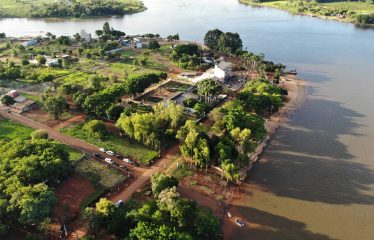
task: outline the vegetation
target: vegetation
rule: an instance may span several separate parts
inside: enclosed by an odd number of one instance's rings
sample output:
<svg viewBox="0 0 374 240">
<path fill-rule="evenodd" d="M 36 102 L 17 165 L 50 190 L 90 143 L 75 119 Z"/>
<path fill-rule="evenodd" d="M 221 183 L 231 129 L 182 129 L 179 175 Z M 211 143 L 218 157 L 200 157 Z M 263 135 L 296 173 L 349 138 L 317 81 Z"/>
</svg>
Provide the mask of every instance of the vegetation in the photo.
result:
<svg viewBox="0 0 374 240">
<path fill-rule="evenodd" d="M 225 33 L 218 29 L 214 29 L 209 31 L 208 31 L 204 38 L 204 43 L 210 48 L 219 51 L 234 54 L 238 51 L 242 49 L 242 41 L 238 33 L 234 33 L 228 32 Z"/>
<path fill-rule="evenodd" d="M 110 133 L 105 134 L 104 138 L 100 140 L 83 130 L 83 125 L 75 125 L 75 126 L 67 128 L 60 130 L 65 134 L 81 139 L 87 142 L 97 146 L 106 148 L 116 152 L 126 157 L 137 160 L 144 164 L 148 164 L 157 157 L 159 156 L 159 152 L 150 149 L 137 143 L 130 141 L 126 138 L 122 138 Z"/>
<path fill-rule="evenodd" d="M 152 191 L 154 196 L 156 197 L 164 190 L 168 188 L 175 187 L 179 186 L 178 185 L 178 180 L 173 176 L 168 176 L 163 173 L 159 172 L 151 176 Z"/>
<path fill-rule="evenodd" d="M 42 103 L 43 105 L 43 109 L 48 113 L 55 119 L 59 119 L 60 117 L 63 113 L 68 107 L 67 103 L 64 97 L 60 95 L 53 95 L 48 91 L 47 90 L 41 98 Z"/>
<path fill-rule="evenodd" d="M 34 224 L 38 225 L 48 221 L 56 201 L 53 191 L 49 186 L 54 186 L 58 183 L 60 178 L 68 176 L 71 172 L 72 168 L 69 162 L 69 156 L 62 144 L 44 139 L 22 140 L 16 138 L 11 141 L 0 140 L 0 217 L 0 225 L 2 226 L 11 224 L 16 221 L 22 224 Z"/>
<path fill-rule="evenodd" d="M 129 116 L 122 114 L 117 122 L 117 126 L 123 130 L 126 135 L 148 146 L 158 150 L 163 149 L 175 140 L 175 135 L 176 131 L 184 122 L 183 106 L 182 107 L 171 102 L 166 103 L 168 104 L 160 103 L 153 107 L 153 112 L 145 113 L 135 113 Z"/>
<path fill-rule="evenodd" d="M 200 65 L 202 62 L 200 55 L 201 54 L 201 50 L 198 45 L 194 44 L 182 44 L 174 47 L 173 51 L 171 55 L 171 59 L 178 64 L 179 67 L 187 69 L 188 68 L 193 69 L 197 69 Z"/>
<path fill-rule="evenodd" d="M 294 0 L 267 1 L 249 0 L 240 0 L 242 3 L 258 5 L 276 8 L 289 11 L 296 14 L 306 14 L 318 16 L 333 19 L 344 21 L 353 22 L 359 24 L 374 24 L 374 5 L 372 0 L 364 1 L 334 1 L 322 0 L 316 1 Z"/>
<path fill-rule="evenodd" d="M 69 1 L 57 0 L 38 0 L 34 1 L 26 0 L 3 0 L 0 9 L 0 17 L 72 17 L 76 18 L 98 16 L 122 15 L 143 10 L 145 8 L 142 2 L 137 0 L 73 0 Z"/>
<path fill-rule="evenodd" d="M 151 239 L 171 239 L 176 240 L 209 239 L 213 240 L 220 239 L 220 223 L 210 210 L 198 208 L 195 202 L 181 197 L 174 186 L 166 188 L 160 192 L 154 200 L 144 203 L 138 207 L 134 207 L 130 205 L 118 206 L 106 199 L 102 199 L 96 204 L 96 208 L 86 208 L 82 215 L 82 219 L 90 231 L 91 235 L 95 236 L 100 232 L 105 231 L 106 234 L 113 234 L 118 238 L 126 238 L 134 240 Z M 152 178 L 152 184 L 158 185 L 160 177 L 165 180 L 165 176 L 158 175 Z"/>
</svg>

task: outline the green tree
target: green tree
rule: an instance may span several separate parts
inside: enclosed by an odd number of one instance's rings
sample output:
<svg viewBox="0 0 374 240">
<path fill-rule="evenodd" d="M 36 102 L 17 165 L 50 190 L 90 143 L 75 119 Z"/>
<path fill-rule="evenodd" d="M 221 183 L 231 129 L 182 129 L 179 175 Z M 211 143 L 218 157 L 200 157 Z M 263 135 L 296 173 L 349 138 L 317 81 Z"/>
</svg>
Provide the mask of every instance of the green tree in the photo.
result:
<svg viewBox="0 0 374 240">
<path fill-rule="evenodd" d="M 105 22 L 103 26 L 103 33 L 107 35 L 110 35 L 111 34 L 111 30 L 110 26 L 108 22 Z"/>
<path fill-rule="evenodd" d="M 156 172 L 158 173 L 153 174 L 151 178 L 152 191 L 155 197 L 157 197 L 160 192 L 167 188 L 176 187 L 178 186 L 178 181 L 175 177 L 171 176 L 167 176 L 166 174 L 160 172 Z"/>
<path fill-rule="evenodd" d="M 19 220 L 21 224 L 39 223 L 51 215 L 54 205 L 57 201 L 56 197 L 54 196 L 54 192 L 50 189 L 44 184 L 40 183 L 33 186 L 24 186 L 17 188 L 16 192 L 12 193 L 11 198 L 9 201 L 11 207 L 15 207 L 19 209 L 20 213 Z"/>
<path fill-rule="evenodd" d="M 222 86 L 221 83 L 212 79 L 205 79 L 201 81 L 200 81 L 197 85 L 198 94 L 204 97 L 205 103 L 209 104 L 216 99 L 216 98 L 221 91 L 222 90 Z"/>
<path fill-rule="evenodd" d="M 150 40 L 148 46 L 148 48 L 152 50 L 159 49 L 160 47 L 160 45 L 157 40 Z"/>
<path fill-rule="evenodd" d="M 235 166 L 236 165 L 232 163 L 228 160 L 226 160 L 222 162 L 221 167 L 223 171 L 223 173 L 225 177 L 227 182 L 237 181 L 241 180 L 240 179 L 239 169 Z"/>
<path fill-rule="evenodd" d="M 45 93 L 41 98 L 43 106 L 43 109 L 48 113 L 55 119 L 59 119 L 64 111 L 66 110 L 68 105 L 67 104 L 66 100 L 63 96 L 59 95 L 54 96 L 48 93 Z"/>
<path fill-rule="evenodd" d="M 95 33 L 99 38 L 103 35 L 103 31 L 101 30 L 96 30 Z"/>
<path fill-rule="evenodd" d="M 209 30 L 206 34 L 204 38 L 204 44 L 210 48 L 211 49 L 217 49 L 219 47 L 218 44 L 220 37 L 224 34 L 221 30 L 217 29 L 212 29 L 214 30 Z"/>
<path fill-rule="evenodd" d="M 113 104 L 106 110 L 106 114 L 108 118 L 108 119 L 113 120 L 118 120 L 121 115 L 121 114 L 124 110 L 124 107 L 120 105 L 114 104 Z"/>
<path fill-rule="evenodd" d="M 9 106 L 13 105 L 15 102 L 13 98 L 12 97 L 8 95 L 4 95 L 1 99 L 1 103 L 4 105 Z"/>
<path fill-rule="evenodd" d="M 102 121 L 98 120 L 92 120 L 84 124 L 83 129 L 85 131 L 90 135 L 100 140 L 104 138 L 106 133 L 106 129 L 105 125 Z"/>
<path fill-rule="evenodd" d="M 221 51 L 230 53 L 235 54 L 237 51 L 242 49 L 242 41 L 239 34 L 237 33 L 226 32 L 220 36 L 218 43 L 219 50 Z"/>
<path fill-rule="evenodd" d="M 197 217 L 195 223 L 195 227 L 198 239 L 203 240 L 216 240 L 220 239 L 220 225 L 219 221 L 214 215 L 211 211 L 210 209 L 200 209 L 200 211 L 198 211 Z"/>
<path fill-rule="evenodd" d="M 43 56 L 40 55 L 36 56 L 36 59 L 39 64 L 42 65 L 46 64 L 46 58 Z"/>
</svg>

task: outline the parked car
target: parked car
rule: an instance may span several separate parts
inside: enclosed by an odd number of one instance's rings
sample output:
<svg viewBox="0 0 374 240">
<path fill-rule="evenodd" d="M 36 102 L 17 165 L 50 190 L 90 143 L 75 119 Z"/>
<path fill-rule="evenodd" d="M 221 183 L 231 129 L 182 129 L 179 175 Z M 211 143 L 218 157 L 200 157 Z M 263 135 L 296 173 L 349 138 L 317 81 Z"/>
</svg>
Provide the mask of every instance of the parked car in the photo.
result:
<svg viewBox="0 0 374 240">
<path fill-rule="evenodd" d="M 132 164 L 132 161 L 130 159 L 126 158 L 124 158 L 123 161 L 127 163 Z"/>
<path fill-rule="evenodd" d="M 104 148 L 100 148 L 98 149 L 102 152 L 106 152 L 106 149 Z"/>
<path fill-rule="evenodd" d="M 112 151 L 106 151 L 107 154 L 113 156 L 116 154 Z"/>
<path fill-rule="evenodd" d="M 231 218 L 232 216 L 230 212 L 227 212 L 228 217 Z"/>
<path fill-rule="evenodd" d="M 115 207 L 120 207 L 124 206 L 124 204 L 123 200 L 118 200 L 120 201 L 117 201 L 115 205 L 117 206 Z"/>
<path fill-rule="evenodd" d="M 239 227 L 244 227 L 244 222 L 240 221 L 242 220 L 236 219 L 235 221 L 237 225 L 241 226 Z"/>
<path fill-rule="evenodd" d="M 112 164 L 115 162 L 113 160 L 109 158 L 105 158 L 105 162 L 110 163 L 108 164 Z"/>
<path fill-rule="evenodd" d="M 100 159 L 104 159 L 104 157 L 98 153 L 94 153 L 93 156 Z"/>
</svg>

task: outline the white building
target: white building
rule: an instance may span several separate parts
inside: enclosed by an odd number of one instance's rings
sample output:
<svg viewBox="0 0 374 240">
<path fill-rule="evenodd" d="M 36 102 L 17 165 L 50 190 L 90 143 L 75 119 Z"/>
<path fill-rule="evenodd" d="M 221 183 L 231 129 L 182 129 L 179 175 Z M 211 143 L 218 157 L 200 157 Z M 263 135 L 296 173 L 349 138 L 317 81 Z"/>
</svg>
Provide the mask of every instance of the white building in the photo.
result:
<svg viewBox="0 0 374 240">
<path fill-rule="evenodd" d="M 218 80 L 223 82 L 232 77 L 232 63 L 224 61 L 220 61 L 220 62 L 215 64 L 214 73 L 214 75 Z"/>
<path fill-rule="evenodd" d="M 81 39 L 85 41 L 86 42 L 91 42 L 92 38 L 91 34 L 86 32 L 83 28 L 80 33 Z"/>
<path fill-rule="evenodd" d="M 36 39 L 32 39 L 27 41 L 26 41 L 21 44 L 25 47 L 27 47 L 32 46 L 38 43 L 38 40 Z"/>
</svg>

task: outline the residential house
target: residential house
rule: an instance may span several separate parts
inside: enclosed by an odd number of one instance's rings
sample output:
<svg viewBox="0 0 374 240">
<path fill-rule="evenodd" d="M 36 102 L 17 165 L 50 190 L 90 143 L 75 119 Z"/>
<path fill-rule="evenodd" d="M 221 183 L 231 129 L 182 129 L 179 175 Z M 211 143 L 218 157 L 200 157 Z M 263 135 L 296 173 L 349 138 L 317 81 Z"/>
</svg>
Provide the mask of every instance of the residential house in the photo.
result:
<svg viewBox="0 0 374 240">
<path fill-rule="evenodd" d="M 31 39 L 29 40 L 28 40 L 22 43 L 23 46 L 26 47 L 32 46 L 38 43 L 38 40 L 36 39 Z"/>
<path fill-rule="evenodd" d="M 214 75 L 219 81 L 224 82 L 232 77 L 232 63 L 224 61 L 221 61 L 215 64 L 214 72 Z"/>
<path fill-rule="evenodd" d="M 83 28 L 80 33 L 80 36 L 83 41 L 87 42 L 91 42 L 92 38 L 91 34 L 86 32 Z"/>
</svg>

